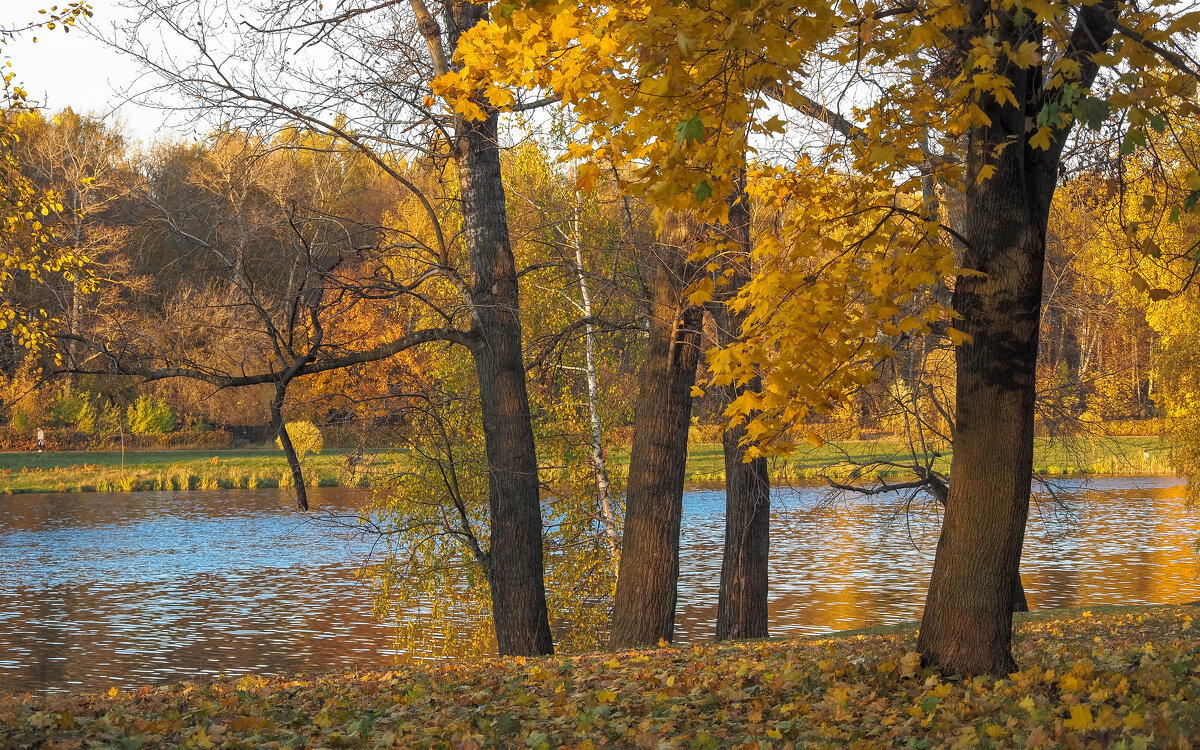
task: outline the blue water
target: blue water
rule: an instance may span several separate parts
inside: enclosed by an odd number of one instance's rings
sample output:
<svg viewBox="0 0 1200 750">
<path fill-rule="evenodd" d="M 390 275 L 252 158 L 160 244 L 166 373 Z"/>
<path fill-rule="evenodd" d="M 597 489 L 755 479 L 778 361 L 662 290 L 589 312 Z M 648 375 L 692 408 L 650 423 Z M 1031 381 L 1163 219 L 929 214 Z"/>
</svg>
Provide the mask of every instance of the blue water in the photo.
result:
<svg viewBox="0 0 1200 750">
<path fill-rule="evenodd" d="M 371 555 L 373 540 L 357 535 L 352 521 L 363 494 L 347 490 L 312 490 L 316 514 L 297 513 L 286 490 L 244 490 L 178 493 L 16 495 L 0 498 L 0 689 L 19 691 L 126 687 L 225 673 L 338 669 L 349 665 L 376 666 L 392 662 L 391 627 L 372 619 L 370 590 L 355 580 L 354 569 Z M 805 488 L 778 491 L 774 498 L 770 613 L 772 635 L 826 632 L 919 618 L 937 535 L 937 509 L 922 505 L 906 514 L 900 497 L 878 497 L 825 504 L 823 492 Z M 1179 481 L 1162 478 L 1115 478 L 1060 484 L 1056 503 L 1043 496 L 1032 514 L 1021 572 L 1033 608 L 1109 603 L 1174 603 L 1200 599 L 1193 543 L 1200 538 L 1200 519 L 1187 507 Z M 722 492 L 691 492 L 685 498 L 677 640 L 710 638 L 714 621 L 724 525 Z"/>
</svg>

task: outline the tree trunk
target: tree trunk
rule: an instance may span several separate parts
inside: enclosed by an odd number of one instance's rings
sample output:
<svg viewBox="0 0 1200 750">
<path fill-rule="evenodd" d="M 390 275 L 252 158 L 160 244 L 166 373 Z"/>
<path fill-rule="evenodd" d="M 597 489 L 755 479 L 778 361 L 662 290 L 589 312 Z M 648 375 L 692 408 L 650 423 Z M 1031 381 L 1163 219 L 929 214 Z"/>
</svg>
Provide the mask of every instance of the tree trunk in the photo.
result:
<svg viewBox="0 0 1200 750">
<path fill-rule="evenodd" d="M 601 514 L 605 529 L 605 539 L 609 550 L 614 576 L 619 572 L 620 542 L 611 493 L 611 486 L 603 440 L 600 407 L 600 397 L 596 358 L 596 327 L 591 321 L 593 314 L 592 297 L 584 270 L 580 213 L 580 196 L 577 190 L 574 209 L 573 236 L 576 263 L 575 270 L 581 297 L 581 312 L 589 321 L 585 327 L 585 370 L 588 393 L 588 407 L 592 441 L 591 458 L 595 473 L 597 494 L 601 507 Z"/>
<path fill-rule="evenodd" d="M 951 485 L 918 641 L 923 660 L 954 674 L 1006 674 L 1016 667 L 1011 651 L 1012 614 L 1031 487 L 1036 365 L 1048 216 L 1070 125 L 1053 129 L 1050 145 L 1037 151 L 1028 144 L 1028 123 L 1046 103 L 1064 95 L 1061 90 L 1047 92 L 1041 66 L 1023 69 L 1001 61 L 999 72 L 1013 82 L 1011 105 L 986 98 L 981 104 L 989 124 L 970 129 L 967 153 L 964 269 L 986 274 L 959 277 L 952 302 L 962 318 L 954 324 L 973 338 L 957 348 L 956 421 Z M 1088 92 L 1099 70 L 1093 55 L 1103 51 L 1114 33 L 1119 6 L 1116 0 L 1101 0 L 1080 9 L 1070 38 L 1068 56 L 1082 61 L 1076 92 Z M 998 28 L 1005 44 L 1041 43 L 1042 27 L 1007 22 Z M 978 179 L 985 164 L 995 168 L 990 179 Z"/>
<path fill-rule="evenodd" d="M 679 541 L 688 434 L 703 312 L 701 308 L 687 307 L 682 294 L 685 285 L 676 273 L 683 263 L 669 265 L 660 258 L 678 254 L 677 249 L 659 247 L 659 266 L 651 283 L 650 331 L 641 372 L 634 422 L 627 491 L 625 523 L 615 598 L 611 644 L 615 649 L 672 641 L 679 569 Z"/>
<path fill-rule="evenodd" d="M 1014 613 L 1019 612 L 1029 612 L 1030 610 L 1019 572 L 1013 579 L 1012 610 Z"/>
<path fill-rule="evenodd" d="M 1032 481 L 1035 379 L 1045 246 L 1045 227 L 1057 173 L 1022 143 L 1005 148 L 995 161 L 996 173 L 980 185 L 969 177 L 963 233 L 969 244 L 964 254 L 964 267 L 987 275 L 958 277 L 953 304 L 962 318 L 954 325 L 972 337 L 972 342 L 957 347 L 956 424 L 949 494 L 918 642 L 923 659 L 951 674 L 1007 674 L 1016 668 L 1011 652 L 1012 615 Z M 1012 107 L 990 112 L 999 132 L 1024 132 L 1024 116 Z M 981 162 L 998 133 L 973 134 L 972 152 Z"/>
<path fill-rule="evenodd" d="M 724 461 L 726 476 L 726 520 L 724 549 L 719 590 L 716 636 L 719 640 L 732 639 L 764 638 L 768 637 L 768 575 L 770 520 L 770 483 L 766 460 L 762 457 L 749 462 L 744 462 L 745 448 L 740 444 L 746 429 L 741 424 L 723 432 Z M 731 402 L 745 389 L 729 385 L 725 390 Z M 753 390 L 760 387 L 759 382 L 752 382 L 747 386 Z"/>
<path fill-rule="evenodd" d="M 298 509 L 307 511 L 309 507 L 304 477 L 299 458 L 292 443 L 284 421 L 282 409 L 286 394 L 288 382 L 280 381 L 276 386 L 276 393 L 270 405 L 270 411 L 272 419 L 272 426 L 279 440 L 290 470 L 293 479 Z"/>
<path fill-rule="evenodd" d="M 523 359 L 516 270 L 508 232 L 497 139 L 497 119 L 494 115 L 480 122 L 462 122 L 459 131 L 458 169 L 467 244 L 473 277 L 470 290 L 472 326 L 481 343 L 472 348 L 479 381 L 484 438 L 489 470 L 490 541 L 486 571 L 490 589 L 498 650 L 501 655 L 534 655 L 554 653 L 544 583 L 540 486 Z"/>
<path fill-rule="evenodd" d="M 726 523 L 715 636 L 720 640 L 731 639 L 764 638 L 768 636 L 768 576 L 770 521 L 770 483 L 766 458 L 759 458 L 747 463 L 741 441 L 747 432 L 742 424 L 725 430 L 723 434 L 724 462 L 726 477 Z M 744 179 L 742 192 L 731 202 L 728 232 L 740 246 L 743 257 L 735 259 L 734 293 L 749 278 L 749 270 L 742 266 L 749 261 L 750 250 L 750 226 L 749 199 L 744 193 Z M 729 309 L 723 300 L 709 305 L 719 346 L 726 346 L 740 335 L 742 317 Z M 726 403 L 731 403 L 747 389 L 758 390 L 762 382 L 756 378 L 745 386 L 729 385 L 724 388 Z"/>
</svg>

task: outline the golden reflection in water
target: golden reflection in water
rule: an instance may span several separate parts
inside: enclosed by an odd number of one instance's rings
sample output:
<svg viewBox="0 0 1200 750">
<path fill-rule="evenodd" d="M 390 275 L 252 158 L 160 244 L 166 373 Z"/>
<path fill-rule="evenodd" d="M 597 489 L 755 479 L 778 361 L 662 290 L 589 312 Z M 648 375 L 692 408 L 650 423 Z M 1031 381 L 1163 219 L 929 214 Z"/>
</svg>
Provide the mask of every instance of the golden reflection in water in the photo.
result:
<svg viewBox="0 0 1200 750">
<path fill-rule="evenodd" d="M 1032 608 L 1131 603 L 1180 603 L 1200 599 L 1195 543 L 1200 537 L 1200 517 L 1186 504 L 1180 480 L 1149 477 L 1065 481 L 1054 487 L 1057 500 L 1039 493 L 1031 513 L 1022 562 L 1023 581 Z M 786 502 L 777 502 L 773 526 L 769 615 L 771 635 L 829 632 L 919 619 L 930 575 L 940 519 L 928 506 L 906 516 L 896 498 L 858 499 L 816 511 L 811 489 Z M 688 557 L 681 566 L 680 610 L 676 622 L 680 640 L 708 640 L 713 632 L 721 547 L 715 512 L 722 500 L 718 492 L 694 500 L 692 517 L 684 519 Z"/>
<path fill-rule="evenodd" d="M 372 619 L 370 590 L 355 581 L 354 571 L 371 548 L 371 541 L 311 520 L 291 509 L 290 498 L 274 491 L 65 495 L 19 495 L 0 499 L 0 690 L 71 689 L 103 690 L 224 673 L 326 670 L 352 665 L 384 666 L 393 661 L 392 625 Z M 907 516 L 894 498 L 859 499 L 816 511 L 817 492 L 804 489 L 773 501 L 770 619 L 771 635 L 817 633 L 919 619 L 937 539 L 938 515 L 929 509 Z M 1175 603 L 1200 599 L 1193 544 L 1200 536 L 1197 514 L 1187 507 L 1181 482 L 1158 478 L 1112 478 L 1060 486 L 1061 506 L 1041 498 L 1031 515 L 1021 572 L 1033 608 L 1114 603 Z M 685 501 L 677 630 L 679 643 L 712 638 L 724 531 L 723 496 L 717 492 L 691 492 Z M 352 514 L 361 497 L 316 490 L 313 499 Z M 426 654 L 400 654 L 403 659 L 426 658 Z"/>
</svg>

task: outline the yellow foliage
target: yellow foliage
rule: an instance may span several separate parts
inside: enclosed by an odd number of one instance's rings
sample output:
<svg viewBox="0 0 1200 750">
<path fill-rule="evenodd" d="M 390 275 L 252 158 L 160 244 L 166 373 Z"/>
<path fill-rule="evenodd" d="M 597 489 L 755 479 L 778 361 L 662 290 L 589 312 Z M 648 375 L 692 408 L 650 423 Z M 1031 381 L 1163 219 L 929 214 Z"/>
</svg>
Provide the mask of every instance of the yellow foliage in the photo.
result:
<svg viewBox="0 0 1200 750">
<path fill-rule="evenodd" d="M 895 667 L 914 642 L 911 627 L 881 633 L 658 648 L 618 654 L 424 662 L 382 670 L 215 680 L 103 695 L 0 695 L 0 744 L 10 747 L 117 745 L 172 746 L 276 746 L 302 742 L 319 747 L 676 747 L 715 748 L 757 746 L 820 748 L 969 747 L 1176 747 L 1200 726 L 1200 689 L 1195 641 L 1178 627 L 1188 607 L 1137 607 L 1086 617 L 1070 611 L 1055 611 L 1017 619 L 1015 655 L 1023 668 L 1009 675 L 946 680 L 918 663 L 902 674 Z M 1088 672 L 1097 689 L 1087 696 L 1060 694 L 1056 670 Z"/>
<path fill-rule="evenodd" d="M 709 356 L 713 384 L 763 380 L 757 401 L 743 400 L 728 416 L 747 423 L 755 454 L 788 451 L 809 418 L 841 406 L 875 361 L 891 354 L 885 341 L 912 320 L 911 336 L 954 317 L 930 293 L 956 273 L 954 251 L 938 224 L 924 216 L 920 195 L 922 172 L 953 190 L 994 178 L 996 156 L 1006 149 L 1023 149 L 1055 159 L 1076 123 L 1097 128 L 1115 115 L 1127 115 L 1130 128 L 1123 150 L 1145 145 L 1148 131 L 1161 131 L 1163 114 L 1193 116 L 1196 82 L 1189 68 L 1158 54 L 1162 41 L 1200 31 L 1200 15 L 1163 2 L 1144 9 L 1120 5 L 1120 21 L 1156 42 L 1138 43 L 1128 35 L 1100 51 L 1076 49 L 1084 34 L 1071 32 L 1095 4 L 1087 0 L 969 3 L 958 0 L 926 0 L 883 10 L 877 4 L 831 3 L 820 0 L 712 0 L 703 3 L 651 0 L 629 3 L 555 0 L 535 3 L 500 3 L 491 19 L 463 36 L 455 56 L 461 67 L 433 83 L 452 111 L 468 111 L 479 92 L 503 88 L 553 95 L 578 118 L 580 140 L 564 157 L 581 162 L 578 186 L 593 189 L 602 165 L 613 170 L 626 194 L 646 199 L 658 212 L 684 211 L 719 230 L 742 195 L 743 175 L 754 204 L 776 215 L 754 227 L 754 274 L 733 303 L 747 315 L 740 342 Z M 829 124 L 842 139 L 795 160 L 759 157 L 755 150 L 788 130 L 779 108 Z M 811 71 L 845 68 L 872 82 L 874 98 L 849 116 L 825 112 L 813 100 L 821 89 L 807 86 Z M 970 153 L 968 133 L 992 126 L 988 113 L 1026 106 L 1023 70 L 1047 80 L 1023 129 L 988 154 Z M 733 265 L 715 230 L 713 240 L 693 260 Z M 1092 63 L 1122 71 L 1091 81 Z M 693 299 L 707 300 L 708 288 L 696 287 Z M 952 328 L 955 343 L 969 343 Z"/>
<path fill-rule="evenodd" d="M 87 258 L 69 248 L 56 247 L 51 241 L 54 230 L 43 222 L 47 218 L 64 210 L 56 193 L 39 191 L 22 172 L 16 151 L 20 121 L 31 114 L 25 107 L 26 92 L 14 83 L 14 73 L 6 71 L 0 84 L 0 97 L 7 106 L 0 116 L 0 330 L 11 330 L 20 346 L 36 349 L 48 344 L 56 322 L 43 310 L 25 308 L 5 292 L 22 283 L 39 283 L 50 277 L 66 278 L 83 277 L 82 287 L 86 290 L 92 282 L 86 271 Z M 70 29 L 79 17 L 91 16 L 90 5 L 73 2 L 61 8 L 55 5 L 41 22 L 31 25 L 24 30 L 42 27 Z"/>
</svg>

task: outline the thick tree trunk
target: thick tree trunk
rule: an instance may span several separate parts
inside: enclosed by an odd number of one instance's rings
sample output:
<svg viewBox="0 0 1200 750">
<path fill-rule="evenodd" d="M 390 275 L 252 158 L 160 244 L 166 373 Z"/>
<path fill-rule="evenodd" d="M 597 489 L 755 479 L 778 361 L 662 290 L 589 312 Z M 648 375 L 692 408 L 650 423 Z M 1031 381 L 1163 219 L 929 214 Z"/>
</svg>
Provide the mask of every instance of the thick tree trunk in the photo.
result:
<svg viewBox="0 0 1200 750">
<path fill-rule="evenodd" d="M 766 458 L 759 458 L 747 463 L 741 440 L 747 434 L 743 425 L 725 429 L 723 436 L 724 462 L 726 477 L 726 523 L 715 636 L 720 640 L 731 639 L 764 638 L 768 636 L 768 579 L 770 516 L 770 483 Z M 749 200 L 745 194 L 744 188 L 730 206 L 729 234 L 741 247 L 743 257 L 734 260 L 739 269 L 732 286 L 735 292 L 750 275 L 743 264 L 748 263 L 750 251 L 750 225 Z M 709 306 L 720 347 L 729 344 L 740 335 L 742 318 L 727 307 L 723 300 Z M 726 403 L 731 403 L 747 389 L 758 390 L 762 383 L 756 379 L 745 386 L 725 386 Z"/>
<path fill-rule="evenodd" d="M 726 430 L 723 435 L 724 461 L 726 476 L 726 527 L 718 602 L 716 637 L 721 640 L 732 639 L 764 638 L 768 636 L 768 578 L 770 515 L 770 483 L 766 460 L 762 457 L 749 462 L 744 462 L 745 448 L 740 444 L 745 432 L 744 425 Z M 743 389 L 731 385 L 726 389 L 730 400 L 736 398 Z M 751 382 L 749 388 L 759 388 L 759 383 Z"/>
<path fill-rule="evenodd" d="M 1012 615 L 1031 488 L 1035 384 L 1046 225 L 1056 174 L 1024 145 L 1011 145 L 997 158 L 994 177 L 968 189 L 963 231 L 969 245 L 964 254 L 964 267 L 987 275 L 959 277 L 952 302 L 963 318 L 954 325 L 971 336 L 973 342 L 957 347 L 956 423 L 949 495 L 917 647 L 926 661 L 954 674 L 1007 674 L 1016 668 L 1011 652 Z M 987 137 L 972 146 L 975 154 L 990 153 Z M 994 113 L 999 129 L 1013 125 Z"/>
<path fill-rule="evenodd" d="M 674 268 L 661 261 L 651 283 L 650 328 L 636 406 L 627 489 L 626 512 L 614 608 L 611 644 L 615 649 L 672 641 L 679 569 L 679 542 L 688 435 L 703 313 L 702 308 L 688 307 L 683 299 L 683 284 Z M 678 253 L 674 248 L 660 248 L 660 257 Z"/>
<path fill-rule="evenodd" d="M 1070 125 L 1055 129 L 1048 147 L 1031 149 L 1026 134 L 1042 107 L 1063 93 L 1044 90 L 1044 72 L 1038 65 L 1024 70 L 1003 61 L 999 72 L 1013 81 L 1012 105 L 986 99 L 982 106 L 990 124 L 968 131 L 963 268 L 987 275 L 958 278 L 952 303 L 962 319 L 954 324 L 973 338 L 957 348 L 956 425 L 950 489 L 918 642 L 924 660 L 954 674 L 1006 674 L 1016 667 L 1011 651 L 1012 616 L 1031 487 L 1036 366 L 1047 220 Z M 1104 50 L 1114 31 L 1119 7 L 1115 0 L 1102 0 L 1079 10 L 1066 56 L 1082 61 L 1076 91 L 1089 91 L 1099 69 L 1092 56 Z M 1042 26 L 1006 22 L 996 27 L 1006 44 L 1041 43 Z M 970 33 L 983 33 L 983 15 L 974 15 Z M 978 179 L 985 164 L 996 169 L 989 179 Z"/>
<path fill-rule="evenodd" d="M 473 276 L 470 291 L 473 330 L 480 342 L 473 350 L 479 382 L 484 436 L 489 469 L 490 540 L 486 570 L 491 593 L 497 644 L 500 655 L 536 655 L 554 652 L 545 591 L 538 469 L 524 367 L 518 299 L 518 281 L 508 231 L 497 141 L 497 120 L 494 115 L 481 122 L 464 122 L 459 129 L 459 176 L 467 244 Z"/>
</svg>

